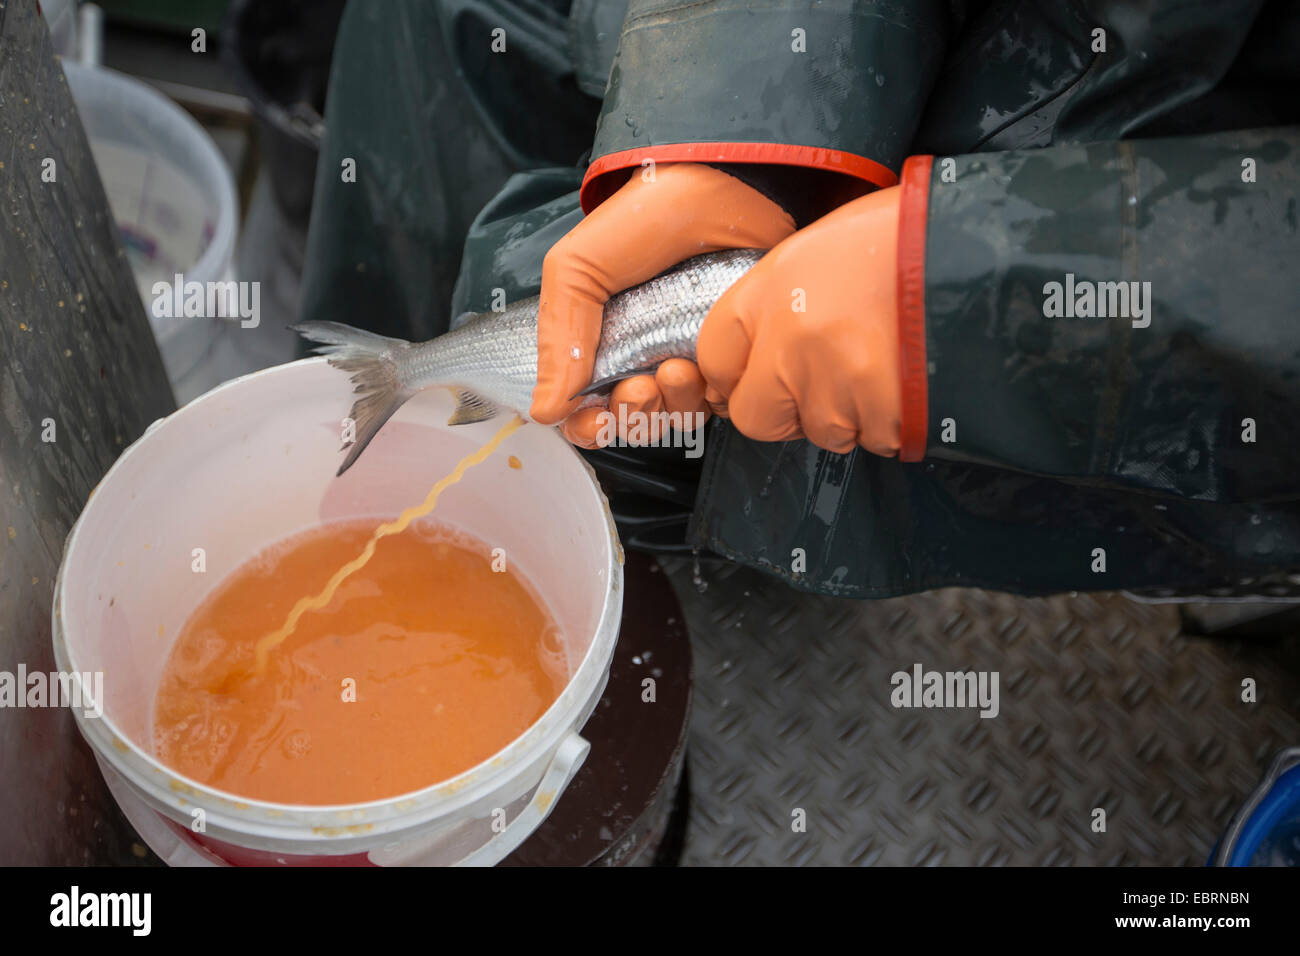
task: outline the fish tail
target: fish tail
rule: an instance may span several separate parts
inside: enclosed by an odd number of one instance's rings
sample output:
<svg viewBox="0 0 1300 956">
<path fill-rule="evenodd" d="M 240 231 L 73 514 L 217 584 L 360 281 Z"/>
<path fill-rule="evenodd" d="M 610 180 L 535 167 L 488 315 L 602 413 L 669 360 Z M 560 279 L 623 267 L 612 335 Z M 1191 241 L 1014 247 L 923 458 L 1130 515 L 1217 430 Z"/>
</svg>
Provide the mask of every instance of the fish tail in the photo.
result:
<svg viewBox="0 0 1300 956">
<path fill-rule="evenodd" d="M 349 372 L 357 396 L 350 412 L 356 435 L 337 473 L 340 477 L 352 466 L 387 421 L 418 390 L 408 386 L 403 380 L 396 358 L 410 345 L 407 341 L 353 328 L 340 323 L 311 321 L 290 326 L 304 337 L 320 344 L 314 351 L 326 355 L 331 366 Z"/>
</svg>

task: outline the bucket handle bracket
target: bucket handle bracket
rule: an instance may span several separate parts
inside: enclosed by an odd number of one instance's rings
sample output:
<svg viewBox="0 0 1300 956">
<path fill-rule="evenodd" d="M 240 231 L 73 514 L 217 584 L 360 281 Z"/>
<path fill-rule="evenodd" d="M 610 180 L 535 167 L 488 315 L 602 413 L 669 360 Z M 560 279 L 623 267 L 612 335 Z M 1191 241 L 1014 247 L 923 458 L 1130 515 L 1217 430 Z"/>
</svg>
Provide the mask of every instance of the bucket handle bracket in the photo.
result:
<svg viewBox="0 0 1300 956">
<path fill-rule="evenodd" d="M 492 866 L 511 853 L 542 824 L 584 762 L 590 750 L 590 743 L 577 733 L 570 733 L 559 746 L 527 806 L 497 834 L 458 862 L 456 866 Z"/>
</svg>

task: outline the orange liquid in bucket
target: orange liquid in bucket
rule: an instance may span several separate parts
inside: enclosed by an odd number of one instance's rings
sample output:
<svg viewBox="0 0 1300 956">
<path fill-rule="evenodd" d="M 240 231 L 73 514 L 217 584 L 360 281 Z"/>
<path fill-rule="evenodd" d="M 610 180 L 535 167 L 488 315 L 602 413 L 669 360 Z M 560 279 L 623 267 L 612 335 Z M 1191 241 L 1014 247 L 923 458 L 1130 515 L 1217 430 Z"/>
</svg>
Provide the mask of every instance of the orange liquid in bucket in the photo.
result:
<svg viewBox="0 0 1300 956">
<path fill-rule="evenodd" d="M 323 608 L 304 614 L 256 675 L 254 663 L 259 640 L 276 628 L 304 594 L 315 594 L 340 567 L 356 557 L 376 530 L 373 519 L 329 524 L 275 546 L 234 571 L 194 613 L 180 634 L 165 668 L 155 707 L 155 752 L 164 763 L 190 778 L 235 794 L 275 802 L 315 805 L 372 801 L 420 789 L 469 769 L 505 747 L 540 717 L 561 692 L 569 676 L 559 632 L 548 613 L 513 570 L 494 571 L 489 547 L 427 523 L 413 523 L 402 533 L 379 539 L 370 560 L 346 579 Z"/>
</svg>

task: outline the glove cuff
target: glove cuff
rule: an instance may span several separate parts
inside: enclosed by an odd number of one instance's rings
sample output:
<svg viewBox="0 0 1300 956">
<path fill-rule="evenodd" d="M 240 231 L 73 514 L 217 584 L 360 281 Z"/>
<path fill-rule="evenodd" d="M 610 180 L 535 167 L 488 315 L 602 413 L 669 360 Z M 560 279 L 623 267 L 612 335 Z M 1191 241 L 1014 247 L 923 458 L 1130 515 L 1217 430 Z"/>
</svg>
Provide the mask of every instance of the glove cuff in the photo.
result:
<svg viewBox="0 0 1300 956">
<path fill-rule="evenodd" d="M 879 187 L 894 185 L 898 178 L 889 168 L 869 158 L 841 150 L 776 143 L 688 142 L 647 146 L 610 153 L 593 160 L 586 171 L 580 191 L 580 203 L 584 213 L 589 213 L 622 185 L 632 170 L 649 161 L 660 163 L 692 162 L 706 164 L 755 164 L 784 165 L 831 171 Z"/>
<path fill-rule="evenodd" d="M 927 444 L 928 420 L 928 375 L 926 349 L 924 286 L 928 202 L 932 155 L 910 156 L 904 163 L 901 181 L 897 267 L 898 332 L 901 392 L 901 444 L 898 458 L 902 461 L 913 462 L 923 460 Z"/>
</svg>

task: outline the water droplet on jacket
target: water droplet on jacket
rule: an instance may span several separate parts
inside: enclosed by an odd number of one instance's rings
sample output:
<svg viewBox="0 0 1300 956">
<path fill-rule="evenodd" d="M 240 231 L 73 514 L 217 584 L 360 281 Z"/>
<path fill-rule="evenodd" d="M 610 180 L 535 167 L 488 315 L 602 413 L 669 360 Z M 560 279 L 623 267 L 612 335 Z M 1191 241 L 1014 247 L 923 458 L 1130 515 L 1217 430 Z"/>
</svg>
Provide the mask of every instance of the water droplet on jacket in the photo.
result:
<svg viewBox="0 0 1300 956">
<path fill-rule="evenodd" d="M 875 79 L 878 87 L 883 87 L 885 84 L 885 78 L 883 74 L 876 74 Z"/>
<path fill-rule="evenodd" d="M 706 593 L 708 587 L 708 582 L 703 579 L 701 572 L 701 567 L 698 552 L 694 552 L 693 557 L 692 582 L 700 594 Z"/>
<path fill-rule="evenodd" d="M 578 346 L 574 346 L 571 350 L 571 358 L 575 360 L 580 359 L 581 355 L 581 351 Z"/>
</svg>

